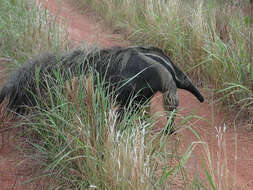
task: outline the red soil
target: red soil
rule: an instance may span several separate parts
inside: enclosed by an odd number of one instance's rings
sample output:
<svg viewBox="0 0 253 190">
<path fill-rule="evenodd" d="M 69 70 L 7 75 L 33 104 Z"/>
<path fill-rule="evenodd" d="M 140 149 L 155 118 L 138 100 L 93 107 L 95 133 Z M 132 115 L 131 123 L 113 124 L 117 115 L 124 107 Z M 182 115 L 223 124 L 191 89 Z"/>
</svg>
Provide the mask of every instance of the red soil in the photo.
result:
<svg viewBox="0 0 253 190">
<path fill-rule="evenodd" d="M 214 175 L 217 177 L 217 172 L 222 166 L 226 166 L 223 172 L 223 176 L 229 176 L 222 178 L 222 184 L 229 184 L 224 187 L 229 187 L 229 189 L 243 189 L 248 190 L 253 189 L 253 137 L 253 130 L 249 130 L 243 126 L 238 126 L 234 127 L 232 121 L 236 118 L 234 114 L 222 112 L 215 106 L 207 101 L 201 104 L 192 95 L 185 91 L 179 90 L 180 109 L 179 114 L 183 119 L 189 115 L 194 114 L 206 120 L 194 119 L 190 119 L 193 124 L 192 128 L 198 132 L 204 142 L 208 145 L 208 149 L 211 153 L 211 158 L 213 162 Z M 71 38 L 74 46 L 80 45 L 82 41 L 87 43 L 96 44 L 102 47 L 108 47 L 118 45 L 125 46 L 128 42 L 119 40 L 119 37 L 114 34 L 100 22 L 91 15 L 82 14 L 78 11 L 69 3 L 55 0 L 46 1 L 44 0 L 39 0 L 50 12 L 53 15 L 58 15 L 58 20 L 64 19 L 68 25 L 67 31 Z M 24 160 L 18 155 L 18 151 L 12 146 L 12 142 L 0 148 L 0 189 L 28 189 L 19 184 L 25 179 L 24 175 L 17 175 L 18 166 L 28 169 L 23 163 Z M 206 157 L 206 154 L 200 144 L 194 151 L 193 156 L 186 167 L 187 170 L 193 174 L 200 173 L 199 176 L 204 176 L 200 161 L 200 157 Z M 199 141 L 186 126 L 191 124 L 189 123 L 179 130 L 178 134 L 170 139 L 180 139 L 180 152 L 184 152 L 189 145 L 194 141 Z M 157 93 L 151 101 L 151 114 L 164 110 L 162 104 L 162 98 L 161 93 Z M 216 135 L 217 135 L 215 127 L 223 127 L 225 123 L 227 130 L 223 134 L 222 149 L 219 148 Z M 161 117 L 156 124 L 156 128 L 163 128 L 166 121 L 166 117 Z M 220 167 L 216 166 L 220 160 Z M 221 159 L 219 159 L 219 153 L 221 153 Z M 220 181 L 216 179 L 216 185 Z M 205 161 L 207 167 L 209 162 Z M 34 190 L 34 186 L 29 188 Z M 208 96 L 208 93 L 203 94 Z"/>
</svg>

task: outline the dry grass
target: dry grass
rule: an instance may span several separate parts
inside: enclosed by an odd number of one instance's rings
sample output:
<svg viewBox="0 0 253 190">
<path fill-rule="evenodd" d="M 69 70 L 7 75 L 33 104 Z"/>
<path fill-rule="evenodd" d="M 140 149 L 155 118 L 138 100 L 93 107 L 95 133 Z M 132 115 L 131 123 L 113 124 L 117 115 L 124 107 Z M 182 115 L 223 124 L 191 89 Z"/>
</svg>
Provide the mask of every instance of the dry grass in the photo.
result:
<svg viewBox="0 0 253 190">
<path fill-rule="evenodd" d="M 57 51 L 67 49 L 69 45 L 69 40 L 68 36 L 63 28 L 61 24 L 56 23 L 56 18 L 50 15 L 47 10 L 43 9 L 38 3 L 32 0 L 22 0 L 20 1 L 16 0 L 10 1 L 4 0 L 0 2 L 0 10 L 1 14 L 0 19 L 0 36 L 1 34 L 0 43 L 0 55 L 1 59 L 8 60 L 8 65 L 12 66 L 15 64 L 19 65 L 26 61 L 29 58 L 37 54 L 42 53 L 49 51 Z"/>
<path fill-rule="evenodd" d="M 48 96 L 57 98 L 53 102 L 49 102 L 45 109 L 40 106 L 40 113 L 31 119 L 28 123 L 29 127 L 33 132 L 27 134 L 34 146 L 37 157 L 35 157 L 41 164 L 46 166 L 42 176 L 46 175 L 50 175 L 52 179 L 51 188 L 78 189 L 95 187 L 99 189 L 167 189 L 171 187 L 176 188 L 186 188 L 191 186 L 191 182 L 188 178 L 184 171 L 184 166 L 189 158 L 195 145 L 185 152 L 182 157 L 178 155 L 175 146 L 177 139 L 172 139 L 168 143 L 168 136 L 158 133 L 154 134 L 152 130 L 154 123 L 143 114 L 129 110 L 119 120 L 118 107 L 107 94 L 102 84 L 98 83 L 94 88 L 94 75 L 87 78 L 74 78 L 64 84 L 58 84 L 58 87 L 50 91 Z M 33 142 L 36 135 L 36 142 Z M 59 79 L 58 82 L 63 80 Z"/>
<path fill-rule="evenodd" d="M 157 46 L 167 51 L 174 62 L 178 64 L 187 72 L 192 76 L 197 84 L 206 87 L 211 87 L 217 90 L 217 99 L 232 109 L 239 109 L 241 113 L 247 113 L 249 119 L 253 108 L 253 88 L 252 84 L 253 78 L 253 62 L 252 58 L 253 50 L 252 38 L 253 32 L 253 5 L 246 1 L 227 1 L 209 0 L 204 2 L 199 0 L 195 1 L 178 0 L 180 1 L 146 0 L 141 1 L 133 0 L 120 1 L 114 0 L 75 0 L 79 6 L 85 5 L 96 11 L 112 28 L 112 30 L 121 31 L 127 31 L 127 38 L 136 44 Z"/>
</svg>

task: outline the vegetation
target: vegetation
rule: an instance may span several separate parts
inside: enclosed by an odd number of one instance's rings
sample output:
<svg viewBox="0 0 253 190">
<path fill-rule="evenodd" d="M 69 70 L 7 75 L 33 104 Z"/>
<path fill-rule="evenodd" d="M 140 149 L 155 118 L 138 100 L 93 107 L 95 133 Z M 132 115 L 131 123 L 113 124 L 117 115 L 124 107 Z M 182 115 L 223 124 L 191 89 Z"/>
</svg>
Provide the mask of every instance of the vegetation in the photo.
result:
<svg viewBox="0 0 253 190">
<path fill-rule="evenodd" d="M 181 121 L 182 126 L 192 130 L 199 141 L 191 144 L 185 152 L 178 153 L 178 140 L 171 137 L 169 143 L 166 135 L 152 132 L 154 120 L 141 112 L 135 112 L 129 108 L 122 120 L 117 120 L 117 105 L 108 95 L 100 82 L 94 86 L 92 81 L 97 76 L 92 76 L 87 79 L 83 77 L 70 79 L 66 82 L 57 74 L 57 85 L 49 85 L 53 88 L 47 90 L 47 99 L 40 102 L 38 96 L 38 106 L 35 113 L 24 118 L 23 133 L 32 147 L 29 155 L 35 159 L 41 166 L 41 170 L 36 178 L 46 178 L 50 189 L 172 189 L 180 188 L 185 189 L 221 189 L 223 178 L 222 174 L 218 175 L 217 186 L 214 178 L 215 172 L 209 170 L 212 166 L 210 155 L 206 146 L 196 132 L 189 127 L 189 120 L 193 115 L 187 117 Z M 207 5 L 194 5 L 195 11 L 191 12 L 183 6 L 194 6 L 189 3 L 164 1 L 128 1 L 122 1 L 121 6 L 115 1 L 100 1 L 102 9 L 98 5 L 96 0 L 88 2 L 101 10 L 117 10 L 118 12 L 116 17 L 119 23 L 112 23 L 115 28 L 124 27 L 130 32 L 129 39 L 145 39 L 145 43 L 157 45 L 167 50 L 172 56 L 174 61 L 179 63 L 191 72 L 196 74 L 196 79 L 203 79 L 199 73 L 205 73 L 209 81 L 214 81 L 217 88 L 223 89 L 222 93 L 230 94 L 227 100 L 232 97 L 237 97 L 238 87 L 238 81 L 229 84 L 234 84 L 235 88 L 226 88 L 218 82 L 219 77 L 215 78 L 207 69 L 222 70 L 227 56 L 231 53 L 241 53 L 232 48 L 240 47 L 244 57 L 241 65 L 231 65 L 231 68 L 241 66 L 242 71 L 235 72 L 241 75 L 246 68 L 246 77 L 251 76 L 251 67 L 249 60 L 248 50 L 243 48 L 251 44 L 244 42 L 244 37 L 249 34 L 240 27 L 241 25 L 250 28 L 250 19 L 245 19 L 243 23 L 239 23 L 241 16 L 237 15 L 238 20 L 233 21 L 235 30 L 231 39 L 236 39 L 241 36 L 234 46 L 228 46 L 217 34 L 210 25 L 196 25 L 207 19 L 209 24 L 214 23 L 200 11 L 205 11 L 209 14 L 211 4 Z M 69 43 L 68 37 L 64 33 L 64 28 L 55 23 L 55 17 L 50 16 L 46 10 L 28 0 L 0 0 L 0 7 L 0 64 L 5 63 L 12 65 L 19 65 L 36 54 L 46 51 L 54 51 L 67 50 Z M 185 170 L 186 164 L 195 148 L 199 144 L 204 146 L 210 166 L 203 166 L 207 179 L 199 179 L 199 174 L 190 174 Z M 242 81 L 240 90 L 245 90 L 251 97 L 245 100 L 247 108 L 250 104 L 252 95 L 249 88 L 241 76 Z M 0 121 L 5 117 L 5 110 L 1 104 Z M 201 37 L 208 36 L 211 31 L 215 40 L 211 41 Z M 163 11 L 163 3 L 168 3 L 169 6 L 176 6 L 166 8 L 167 13 Z M 133 19 L 133 23 L 127 21 L 126 18 Z M 163 22 L 163 19 L 168 19 L 172 22 Z M 106 17 L 109 23 L 110 17 L 108 13 Z M 238 54 L 230 54 L 239 59 Z M 148 10 L 143 12 L 142 5 Z M 120 9 L 123 3 L 125 10 Z M 188 11 L 183 14 L 180 10 Z M 221 60 L 220 53 L 224 56 Z M 175 15 L 180 13 L 181 17 Z M 115 5 L 119 7 L 110 7 Z M 229 41 L 233 45 L 233 41 Z"/>
<path fill-rule="evenodd" d="M 0 62 L 1 64 L 6 63 L 10 66 L 22 64 L 24 62 L 29 58 L 37 54 L 49 51 L 56 51 L 68 48 L 69 42 L 68 37 L 62 27 L 55 23 L 55 18 L 49 15 L 48 11 L 47 11 L 40 6 L 34 4 L 34 1 L 28 0 L 0 0 L 0 10 L 1 14 L 0 19 Z"/>
<path fill-rule="evenodd" d="M 79 4 L 88 5 L 110 25 L 115 32 L 119 31 L 126 36 L 127 39 L 139 44 L 158 46 L 166 50 L 174 62 L 180 65 L 185 71 L 189 72 L 198 84 L 206 87 L 210 87 L 217 92 L 217 99 L 222 101 L 225 104 L 234 108 L 236 106 L 239 110 L 251 114 L 253 107 L 253 61 L 252 57 L 253 53 L 253 46 L 252 42 L 253 32 L 253 4 L 248 1 L 227 1 L 213 0 L 203 1 L 179 0 L 177 1 L 169 0 L 74 0 Z"/>
<path fill-rule="evenodd" d="M 105 189 L 167 189 L 173 186 L 178 179 L 176 187 L 185 186 L 190 186 L 192 182 L 185 180 L 187 176 L 184 172 L 184 166 L 190 155 L 192 150 L 186 152 L 182 157 L 178 157 L 173 147 L 174 139 L 169 144 L 167 141 L 168 136 L 157 133 L 152 135 L 152 126 L 154 122 L 144 114 L 131 110 L 131 104 L 125 115 L 119 120 L 116 103 L 112 101 L 111 97 L 102 86 L 102 82 L 94 86 L 92 81 L 96 76 L 87 79 L 83 77 L 77 78 L 55 85 L 54 89 L 48 90 L 48 100 L 45 105 L 45 98 L 39 108 L 41 113 L 31 116 L 28 128 L 26 134 L 35 148 L 39 153 L 37 159 L 41 161 L 44 165 L 43 170 L 43 175 L 49 176 L 53 179 L 51 188 L 56 189 L 86 189 L 90 188 Z M 59 75 L 58 81 L 63 81 Z M 53 82 L 49 80 L 48 83 Z"/>
</svg>

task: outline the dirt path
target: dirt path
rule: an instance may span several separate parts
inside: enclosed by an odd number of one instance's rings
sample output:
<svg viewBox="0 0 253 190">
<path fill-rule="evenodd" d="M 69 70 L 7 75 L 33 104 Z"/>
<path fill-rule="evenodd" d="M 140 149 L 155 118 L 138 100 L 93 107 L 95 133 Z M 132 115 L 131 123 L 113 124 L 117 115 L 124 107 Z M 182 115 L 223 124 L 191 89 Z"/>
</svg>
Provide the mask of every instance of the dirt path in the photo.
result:
<svg viewBox="0 0 253 190">
<path fill-rule="evenodd" d="M 226 182 L 226 178 L 222 178 L 223 182 L 221 183 L 228 183 L 229 187 L 234 186 L 234 189 L 243 189 L 248 190 L 253 189 L 253 130 L 249 130 L 243 126 L 237 127 L 237 132 L 234 132 L 234 128 L 231 126 L 234 117 L 217 110 L 218 109 L 207 102 L 201 104 L 191 95 L 187 92 L 180 90 L 179 92 L 180 106 L 181 111 L 178 113 L 184 117 L 194 114 L 206 119 L 206 121 L 191 119 L 194 124 L 193 127 L 207 144 L 213 161 L 214 174 L 217 175 L 218 168 L 217 163 L 221 160 L 219 165 L 226 166 L 223 175 L 228 177 Z M 60 19 L 64 19 L 68 26 L 67 30 L 73 42 L 74 46 L 80 45 L 84 41 L 92 44 L 96 44 L 102 47 L 108 47 L 118 45 L 125 46 L 128 42 L 119 40 L 120 36 L 114 34 L 100 22 L 96 20 L 90 15 L 84 15 L 74 9 L 73 6 L 68 3 L 57 0 L 39 0 L 53 15 L 57 14 Z M 19 184 L 23 178 L 21 177 L 17 178 L 15 172 L 17 167 L 17 163 L 22 164 L 22 159 L 12 159 L 19 156 L 15 155 L 13 157 L 12 153 L 16 150 L 10 146 L 1 151 L 0 163 L 0 189 L 22 189 L 21 186 L 13 186 L 13 184 Z M 194 141 L 200 141 L 187 129 L 183 128 L 175 138 L 180 138 L 180 148 L 182 152 Z M 197 174 L 200 169 L 200 162 L 199 155 L 208 155 L 202 152 L 204 149 L 199 146 L 194 152 L 194 156 L 187 166 L 187 170 Z M 163 110 L 162 103 L 161 94 L 157 94 L 151 101 L 151 113 L 161 110 Z M 227 126 L 227 131 L 223 135 L 223 149 L 219 148 L 216 137 L 217 133 L 215 127 L 220 127 L 225 125 Z M 162 128 L 165 121 L 163 117 L 157 124 L 157 128 Z M 223 159 L 226 156 L 227 163 L 223 162 L 219 157 L 220 152 Z M 6 176 L 1 173 L 3 171 L 2 166 L 6 166 L 4 169 Z M 236 180 L 230 177 L 232 176 L 236 176 Z M 6 155 L 4 151 L 7 151 Z"/>
<path fill-rule="evenodd" d="M 22 138 L 17 139 L 16 133 L 18 132 L 14 129 L 10 129 L 6 130 L 6 129 L 13 126 L 7 124 L 16 120 L 11 115 L 7 115 L 6 108 L 2 103 L 0 106 L 0 190 L 30 190 L 43 189 L 39 182 L 33 183 L 23 183 L 26 181 L 31 179 L 35 168 L 32 166 L 34 166 L 29 158 L 25 158 L 16 145 L 25 145 L 26 142 Z M 8 74 L 8 70 L 6 62 L 0 59 L 0 90 Z"/>
<path fill-rule="evenodd" d="M 122 45 L 126 46 L 129 42 L 121 40 L 119 35 L 113 33 L 101 22 L 92 18 L 94 15 L 91 13 L 87 13 L 89 16 L 83 14 L 70 4 L 65 0 L 64 1 L 56 0 L 37 0 L 40 2 L 49 10 L 52 15 L 58 15 L 57 19 L 63 21 L 67 25 L 66 29 L 70 36 L 73 46 L 77 46 L 83 43 L 87 44 L 98 45 L 101 47 L 122 46 Z"/>
</svg>

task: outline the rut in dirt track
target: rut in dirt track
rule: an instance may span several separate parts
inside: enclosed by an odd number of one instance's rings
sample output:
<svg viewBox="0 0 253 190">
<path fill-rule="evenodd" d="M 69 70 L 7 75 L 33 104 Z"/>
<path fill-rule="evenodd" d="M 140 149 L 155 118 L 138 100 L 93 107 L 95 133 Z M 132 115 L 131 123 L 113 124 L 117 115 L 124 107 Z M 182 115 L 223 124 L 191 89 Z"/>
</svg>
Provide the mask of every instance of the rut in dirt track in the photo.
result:
<svg viewBox="0 0 253 190">
<path fill-rule="evenodd" d="M 235 189 L 253 189 L 253 131 L 241 126 L 237 126 L 237 132 L 234 131 L 233 122 L 231 122 L 234 116 L 220 111 L 211 103 L 206 102 L 202 104 L 197 101 L 192 95 L 180 89 L 179 94 L 180 107 L 181 111 L 179 113 L 182 117 L 194 114 L 207 120 L 192 119 L 193 126 L 191 127 L 196 130 L 202 138 L 203 141 L 207 143 L 212 156 L 215 173 L 218 169 L 216 166 L 219 159 L 217 159 L 217 154 L 220 150 L 218 145 L 216 136 L 217 132 L 215 127 L 220 127 L 226 125 L 227 130 L 223 135 L 223 140 L 226 145 L 226 150 L 222 150 L 227 157 L 227 169 L 224 174 L 228 176 L 229 184 L 235 187 Z M 112 34 L 113 33 L 100 22 L 102 21 L 95 20 L 93 15 L 84 15 L 77 11 L 72 5 L 65 1 L 53 0 L 47 1 L 43 0 L 39 0 L 49 11 L 53 15 L 58 15 L 58 20 L 63 18 L 68 24 L 67 30 L 73 42 L 73 46 L 77 46 L 84 42 L 98 45 L 102 47 L 109 47 L 117 45 L 126 46 L 128 42 L 119 40 L 120 36 Z M 198 140 L 189 129 L 183 127 L 175 138 L 180 138 L 180 148 L 182 152 L 194 141 Z M 194 152 L 194 158 L 189 163 L 186 168 L 190 171 L 200 170 L 199 156 L 203 155 L 203 149 L 199 146 Z M 163 111 L 162 101 L 162 97 L 160 93 L 157 93 L 151 101 L 151 115 L 158 111 Z M 166 118 L 162 117 L 157 123 L 156 128 L 163 128 Z M 7 176 L 15 175 L 14 171 L 16 166 L 11 165 L 8 170 L 13 173 Z M 7 154 L 2 160 L 6 160 L 10 159 Z M 0 177 L 0 186 L 5 179 Z M 11 164 L 9 163 L 0 162 L 0 167 L 5 164 Z M 236 173 L 236 180 L 233 179 Z M 11 183 L 16 183 L 13 179 Z M 22 178 L 18 178 L 18 180 L 22 180 Z M 21 160 L 16 159 L 17 162 Z M 207 95 L 209 93 L 203 93 Z"/>
</svg>

